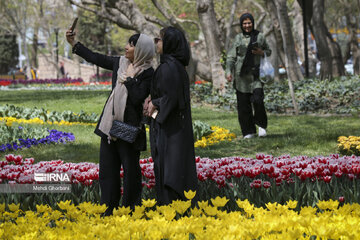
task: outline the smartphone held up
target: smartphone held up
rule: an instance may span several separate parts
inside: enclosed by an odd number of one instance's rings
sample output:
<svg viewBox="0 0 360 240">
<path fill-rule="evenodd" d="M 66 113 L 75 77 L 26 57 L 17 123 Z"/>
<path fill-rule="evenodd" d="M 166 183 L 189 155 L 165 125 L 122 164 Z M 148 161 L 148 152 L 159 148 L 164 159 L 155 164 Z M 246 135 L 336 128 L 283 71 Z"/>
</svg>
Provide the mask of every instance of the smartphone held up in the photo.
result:
<svg viewBox="0 0 360 240">
<path fill-rule="evenodd" d="M 70 28 L 70 29 L 72 33 L 73 36 L 74 32 L 74 31 L 76 27 L 78 19 L 78 17 L 76 17 L 73 22 Z"/>
</svg>

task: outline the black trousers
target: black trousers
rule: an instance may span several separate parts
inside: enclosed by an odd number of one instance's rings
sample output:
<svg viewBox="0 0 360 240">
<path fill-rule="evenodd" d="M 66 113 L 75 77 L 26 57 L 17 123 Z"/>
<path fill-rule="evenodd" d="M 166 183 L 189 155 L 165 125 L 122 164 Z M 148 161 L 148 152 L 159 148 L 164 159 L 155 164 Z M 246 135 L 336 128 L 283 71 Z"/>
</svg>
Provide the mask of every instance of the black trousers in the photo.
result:
<svg viewBox="0 0 360 240">
<path fill-rule="evenodd" d="M 243 136 L 250 134 L 256 134 L 256 129 L 255 124 L 265 129 L 267 128 L 267 117 L 265 108 L 264 103 L 264 92 L 262 88 L 257 88 L 251 93 L 244 93 L 236 91 L 237 98 L 237 102 L 238 118 L 241 128 Z"/>
<path fill-rule="evenodd" d="M 135 205 L 141 205 L 142 179 L 141 170 L 139 162 L 140 151 L 133 148 L 132 144 L 119 140 L 108 143 L 107 139 L 103 138 L 101 139 L 100 152 L 99 179 L 101 192 L 101 198 L 100 203 L 104 204 L 108 207 L 104 215 L 111 215 L 114 208 L 118 208 L 121 195 L 121 181 L 120 176 L 121 164 L 123 167 L 124 172 L 123 181 L 123 194 L 122 205 L 134 209 Z"/>
</svg>

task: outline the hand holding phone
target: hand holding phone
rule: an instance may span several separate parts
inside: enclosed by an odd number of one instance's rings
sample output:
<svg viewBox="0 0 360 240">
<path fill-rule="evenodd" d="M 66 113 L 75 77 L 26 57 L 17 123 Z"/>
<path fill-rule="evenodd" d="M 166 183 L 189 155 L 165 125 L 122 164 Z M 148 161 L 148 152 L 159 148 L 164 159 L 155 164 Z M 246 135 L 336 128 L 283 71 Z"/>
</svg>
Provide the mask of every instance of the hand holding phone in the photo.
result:
<svg viewBox="0 0 360 240">
<path fill-rule="evenodd" d="M 78 18 L 79 17 L 76 17 L 73 22 L 72 26 L 71 26 L 70 30 L 73 32 L 77 24 Z"/>
<path fill-rule="evenodd" d="M 259 46 L 257 42 L 253 42 L 252 45 L 252 51 L 251 49 L 252 54 L 263 56 L 264 56 L 264 52 Z"/>
<path fill-rule="evenodd" d="M 66 38 L 69 44 L 71 44 L 73 46 L 75 45 L 77 41 L 75 41 L 75 34 L 76 36 L 75 30 L 74 32 L 78 19 L 78 18 L 77 16 L 73 22 L 72 26 L 67 30 L 66 34 Z"/>
</svg>

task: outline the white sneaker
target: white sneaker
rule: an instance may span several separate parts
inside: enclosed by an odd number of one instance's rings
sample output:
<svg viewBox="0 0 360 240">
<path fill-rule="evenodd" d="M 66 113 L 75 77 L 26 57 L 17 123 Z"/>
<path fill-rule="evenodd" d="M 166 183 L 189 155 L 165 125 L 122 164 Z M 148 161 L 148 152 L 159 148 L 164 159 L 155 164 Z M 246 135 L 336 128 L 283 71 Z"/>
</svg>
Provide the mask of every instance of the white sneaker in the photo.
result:
<svg viewBox="0 0 360 240">
<path fill-rule="evenodd" d="M 256 135 L 257 134 L 248 134 L 246 135 L 242 138 L 247 139 L 254 138 Z"/>
<path fill-rule="evenodd" d="M 266 129 L 265 129 L 261 127 L 259 127 L 258 130 L 258 136 L 261 137 L 265 137 L 267 134 Z"/>
</svg>

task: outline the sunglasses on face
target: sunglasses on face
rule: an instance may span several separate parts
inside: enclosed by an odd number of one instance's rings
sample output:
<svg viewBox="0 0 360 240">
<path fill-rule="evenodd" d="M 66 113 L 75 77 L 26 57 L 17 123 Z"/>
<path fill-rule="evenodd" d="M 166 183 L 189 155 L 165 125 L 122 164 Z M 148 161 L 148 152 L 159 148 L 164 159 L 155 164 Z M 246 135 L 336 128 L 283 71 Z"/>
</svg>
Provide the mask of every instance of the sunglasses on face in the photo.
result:
<svg viewBox="0 0 360 240">
<path fill-rule="evenodd" d="M 163 39 L 159 38 L 156 38 L 158 37 L 154 38 L 154 43 L 156 44 Z"/>
</svg>

